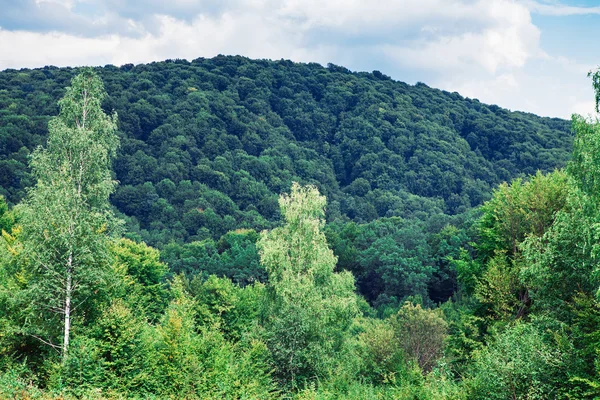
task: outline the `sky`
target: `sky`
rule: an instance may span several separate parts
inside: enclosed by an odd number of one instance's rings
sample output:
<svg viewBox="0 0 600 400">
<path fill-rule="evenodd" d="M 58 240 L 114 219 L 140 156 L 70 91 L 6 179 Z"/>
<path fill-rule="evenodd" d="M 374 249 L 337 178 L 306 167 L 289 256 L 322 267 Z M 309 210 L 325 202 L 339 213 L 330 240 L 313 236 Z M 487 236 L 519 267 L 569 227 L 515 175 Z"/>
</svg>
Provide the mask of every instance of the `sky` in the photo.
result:
<svg viewBox="0 0 600 400">
<path fill-rule="evenodd" d="M 356 71 L 378 70 L 395 79 L 413 84 L 419 82 L 511 109 L 531 112 L 544 116 L 569 118 L 572 113 L 587 115 L 594 112 L 593 91 L 587 72 L 600 66 L 599 38 L 600 34 L 600 0 L 161 0 L 0 0 L 0 69 L 42 67 L 47 65 L 70 66 L 140 63 L 179 58 L 190 60 L 222 54 L 241 55 L 252 58 L 289 59 L 300 62 L 334 63 Z"/>
</svg>

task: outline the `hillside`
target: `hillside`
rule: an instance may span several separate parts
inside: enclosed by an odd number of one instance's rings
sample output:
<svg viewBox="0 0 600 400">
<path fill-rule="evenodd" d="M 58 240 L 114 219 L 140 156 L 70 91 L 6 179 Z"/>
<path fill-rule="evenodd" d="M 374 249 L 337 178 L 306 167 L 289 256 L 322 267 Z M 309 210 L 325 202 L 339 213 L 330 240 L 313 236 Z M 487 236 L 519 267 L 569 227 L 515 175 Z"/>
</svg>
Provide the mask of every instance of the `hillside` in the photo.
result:
<svg viewBox="0 0 600 400">
<path fill-rule="evenodd" d="M 0 196 L 0 398 L 61 399 L 173 398 L 406 399 L 467 400 L 492 399 L 587 399 L 599 396 L 600 272 L 598 229 L 600 225 L 600 122 L 574 114 L 571 124 L 575 136 L 549 126 L 566 123 L 502 110 L 459 98 L 448 105 L 479 105 L 462 126 L 486 126 L 486 120 L 522 127 L 509 137 L 537 138 L 538 142 L 506 142 L 510 149 L 536 148 L 554 162 L 530 157 L 525 169 L 564 163 L 566 148 L 541 146 L 540 142 L 574 147 L 567 167 L 520 177 L 486 190 L 504 174 L 515 175 L 525 152 L 495 152 L 487 157 L 468 142 L 483 141 L 485 131 L 458 132 L 427 107 L 415 108 L 418 93 L 432 94 L 432 102 L 453 96 L 419 85 L 412 87 L 374 77 L 312 66 L 292 65 L 284 68 L 314 69 L 344 88 L 367 86 L 366 92 L 328 115 L 325 111 L 334 101 L 273 99 L 264 114 L 247 112 L 237 91 L 204 91 L 165 75 L 162 96 L 113 90 L 109 98 L 99 71 L 114 90 L 116 78 L 129 75 L 83 67 L 62 91 L 57 80 L 46 80 L 48 93 L 63 92 L 57 115 L 47 122 L 47 133 L 33 129 L 49 117 L 23 115 L 25 103 L 42 106 L 51 98 L 38 92 L 12 102 L 4 110 L 6 132 L 16 132 L 19 121 L 32 131 L 22 136 L 29 146 L 46 141 L 30 153 L 28 171 L 18 165 L 30 150 L 15 139 L 16 155 L 3 161 L 19 185 L 4 188 L 16 207 Z M 288 113 L 313 104 L 314 110 L 302 115 L 333 125 L 319 136 L 301 137 Z M 388 84 L 412 94 L 389 93 L 405 106 L 382 103 L 360 108 L 365 99 L 381 97 Z M 458 194 L 443 192 L 453 172 L 461 186 Z M 42 71 L 6 71 L 17 79 L 45 75 Z M 274 190 L 285 191 L 277 197 L 277 209 L 268 213 Z M 116 115 L 104 112 L 122 106 L 121 128 Z M 71 74 L 71 70 L 48 69 L 52 75 Z M 154 84 L 149 80 L 131 82 L 150 89 Z M 151 65 L 167 71 L 175 62 Z M 158 248 L 149 247 L 142 239 L 152 239 Z M 149 106 L 162 98 L 165 108 Z M 453 197 L 465 202 L 451 207 Z M 292 99 L 294 91 L 279 89 Z"/>
<path fill-rule="evenodd" d="M 372 302 L 385 292 L 380 301 L 418 294 L 440 300 L 450 295 L 456 286 L 440 257 L 450 250 L 439 247 L 451 240 L 454 253 L 470 239 L 462 226 L 471 219 L 460 215 L 489 198 L 493 187 L 512 178 L 564 166 L 573 145 L 569 121 L 513 112 L 419 84 L 413 86 L 392 80 L 381 73 L 353 73 L 343 67 L 220 56 L 210 59 L 164 61 L 145 65 L 97 68 L 108 94 L 103 109 L 117 112 L 120 124 L 121 146 L 113 167 L 119 184 L 111 202 L 126 217 L 128 236 L 159 248 L 173 271 L 217 273 L 243 283 L 264 277 L 254 245 L 257 235 L 251 230 L 220 237 L 237 229 L 260 230 L 276 226 L 280 218 L 277 195 L 288 191 L 293 181 L 316 184 L 327 197 L 328 237 L 340 259 L 338 267 L 353 270 L 362 293 Z M 48 118 L 58 113 L 57 101 L 78 69 L 48 67 L 40 69 L 0 71 L 0 191 L 11 203 L 18 203 L 32 182 L 27 167 L 28 153 L 46 139 Z M 459 233 L 446 232 L 448 241 L 438 234 L 448 223 L 458 226 Z M 380 235 L 386 236 L 387 243 L 378 243 Z M 346 225 L 351 220 L 362 225 Z"/>
<path fill-rule="evenodd" d="M 572 141 L 569 122 L 513 112 L 419 84 L 413 86 L 391 80 L 381 73 L 353 73 L 341 67 L 294 63 L 287 61 L 255 61 L 240 57 L 217 57 L 212 59 L 178 60 L 142 65 L 98 68 L 109 96 L 103 107 L 118 112 L 123 142 L 114 169 L 120 186 L 112 201 L 121 212 L 137 219 L 141 228 L 151 231 L 144 238 L 153 244 L 194 239 L 206 227 L 215 238 L 236 226 L 261 228 L 278 219 L 277 194 L 288 190 L 293 180 L 316 183 L 329 199 L 329 221 L 346 217 L 361 222 L 387 216 L 408 216 L 436 208 L 451 215 L 479 204 L 489 196 L 491 187 L 521 174 L 561 167 L 567 160 Z M 0 186 L 10 202 L 17 202 L 31 183 L 26 166 L 27 153 L 45 140 L 47 119 L 58 112 L 56 102 L 78 69 L 49 67 L 33 70 L 7 70 L 0 73 Z M 199 209 L 211 216 L 202 218 Z M 162 232 L 167 223 L 171 233 Z"/>
</svg>

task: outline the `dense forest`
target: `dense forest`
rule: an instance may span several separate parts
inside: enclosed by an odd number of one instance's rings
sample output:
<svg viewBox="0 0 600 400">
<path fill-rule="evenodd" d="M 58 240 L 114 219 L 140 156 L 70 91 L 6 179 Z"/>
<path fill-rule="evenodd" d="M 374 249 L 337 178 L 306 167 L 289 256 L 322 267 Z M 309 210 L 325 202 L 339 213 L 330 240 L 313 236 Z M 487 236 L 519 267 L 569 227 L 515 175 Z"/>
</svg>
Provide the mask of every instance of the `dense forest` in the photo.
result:
<svg viewBox="0 0 600 400">
<path fill-rule="evenodd" d="M 175 60 L 145 65 L 96 68 L 108 92 L 102 104 L 104 111 L 117 113 L 121 147 L 112 165 L 118 185 L 110 200 L 126 223 L 126 237 L 156 247 L 173 273 L 223 275 L 242 285 L 267 278 L 256 251 L 257 232 L 280 225 L 279 194 L 289 191 L 292 182 L 315 185 L 328 200 L 326 236 L 339 260 L 339 269 L 353 271 L 361 294 L 374 306 L 398 305 L 409 295 L 437 302 L 446 300 L 458 287 L 444 257 L 457 254 L 471 239 L 472 209 L 490 198 L 492 188 L 505 181 L 565 166 L 573 145 L 570 122 L 510 111 L 419 84 L 413 86 L 392 80 L 381 73 L 353 73 L 342 67 L 219 56 L 211 59 Z M 35 70 L 7 70 L 0 72 L 0 191 L 11 205 L 19 202 L 34 182 L 28 167 L 28 154 L 46 141 L 48 120 L 59 112 L 57 104 L 77 69 L 48 67 Z"/>
<path fill-rule="evenodd" d="M 180 60 L 134 66 L 74 69 L 8 70 L 0 73 L 1 181 L 4 198 L 0 207 L 0 397 L 7 398 L 390 399 L 593 399 L 600 396 L 600 266 L 599 262 L 600 122 L 575 115 L 571 122 L 504 110 L 419 84 L 411 87 L 378 73 L 353 73 L 341 67 L 219 57 L 188 62 Z"/>
</svg>

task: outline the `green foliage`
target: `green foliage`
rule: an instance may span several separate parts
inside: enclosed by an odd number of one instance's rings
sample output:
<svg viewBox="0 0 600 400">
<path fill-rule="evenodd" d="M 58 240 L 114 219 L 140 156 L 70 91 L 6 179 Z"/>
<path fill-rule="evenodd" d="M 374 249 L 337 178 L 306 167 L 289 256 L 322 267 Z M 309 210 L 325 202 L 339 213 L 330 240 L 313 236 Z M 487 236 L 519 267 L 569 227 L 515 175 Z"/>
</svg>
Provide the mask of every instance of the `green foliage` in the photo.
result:
<svg viewBox="0 0 600 400">
<path fill-rule="evenodd" d="M 205 282 L 198 275 L 190 282 L 190 292 L 196 301 L 196 317 L 200 326 L 218 328 L 229 340 L 238 341 L 254 329 L 262 303 L 265 287 L 259 283 L 241 288 L 229 280 L 211 275 Z"/>
<path fill-rule="evenodd" d="M 338 353 L 343 351 L 349 326 L 358 312 L 358 305 L 354 290 L 354 281 L 350 272 L 334 273 L 336 258 L 327 245 L 325 236 L 322 232 L 325 202 L 325 197 L 320 195 L 317 189 L 311 186 L 302 187 L 295 183 L 292 187 L 291 193 L 280 197 L 281 210 L 286 223 L 281 227 L 262 233 L 258 244 L 261 260 L 269 275 L 265 307 L 262 313 L 262 324 L 265 330 L 266 343 L 270 350 L 278 378 L 292 387 L 296 387 L 316 378 L 324 378 L 334 371 Z"/>
<path fill-rule="evenodd" d="M 467 247 L 471 236 L 470 227 L 473 223 L 473 217 L 469 215 L 451 217 L 433 216 L 424 221 L 407 220 L 397 217 L 379 219 L 366 224 L 346 223 L 334 223 L 327 226 L 325 231 L 329 242 L 338 258 L 338 269 L 351 271 L 356 278 L 359 291 L 368 301 L 382 311 L 387 307 L 398 307 L 410 296 L 419 296 L 430 305 L 432 301 L 446 301 L 456 289 L 457 285 L 455 266 L 448 260 L 454 257 L 459 258 L 462 247 Z"/>
<path fill-rule="evenodd" d="M 237 284 L 244 285 L 266 280 L 266 271 L 260 263 L 256 244 L 259 234 L 253 230 L 239 229 L 227 233 L 217 242 L 211 239 L 207 239 L 182 245 L 174 243 L 165 246 L 161 252 L 161 259 L 167 263 L 172 273 L 184 273 L 188 276 L 201 276 L 205 279 L 212 275 L 227 277 Z"/>
<path fill-rule="evenodd" d="M 335 399 L 354 400 L 371 399 L 394 400 L 461 400 L 466 398 L 463 388 L 454 381 L 448 370 L 435 370 L 425 378 L 419 369 L 406 370 L 396 385 L 382 386 L 352 381 L 342 391 L 338 386 L 325 382 L 318 387 L 310 386 L 299 392 L 293 399 L 310 400 L 331 400 Z"/>
<path fill-rule="evenodd" d="M 592 85 L 594 89 L 595 95 L 595 102 L 596 112 L 600 112 L 599 110 L 600 100 L 600 70 L 595 70 L 597 71 L 590 71 L 587 76 L 592 78 Z"/>
<path fill-rule="evenodd" d="M 523 306 L 519 291 L 523 290 L 519 278 L 518 271 L 511 267 L 510 262 L 505 255 L 499 253 L 488 261 L 485 272 L 481 276 L 475 289 L 475 298 L 488 307 L 488 311 L 491 317 L 499 319 L 508 319 L 514 315 L 515 310 Z"/>
<path fill-rule="evenodd" d="M 467 300 L 448 302 L 442 305 L 442 309 L 448 322 L 448 336 L 446 340 L 446 358 L 455 373 L 462 376 L 469 367 L 474 351 L 481 349 L 484 346 L 485 334 L 486 319 L 474 314 L 477 309 L 473 304 L 474 300 L 472 297 L 467 297 Z"/>
<path fill-rule="evenodd" d="M 40 399 L 44 397 L 43 392 L 33 385 L 33 374 L 21 365 L 16 365 L 10 365 L 0 372 L 0 397 L 8 399 Z"/>
<path fill-rule="evenodd" d="M 357 374 L 366 382 L 374 384 L 389 383 L 396 383 L 400 374 L 405 372 L 405 356 L 402 347 L 398 344 L 401 340 L 395 334 L 394 330 L 388 320 L 382 320 L 366 319 L 361 325 L 361 331 L 357 336 L 356 352 L 359 359 L 360 368 Z"/>
<path fill-rule="evenodd" d="M 489 316 L 499 319 L 521 318 L 529 311 L 533 297 L 537 295 L 537 285 L 531 281 L 532 269 L 526 249 L 534 242 L 543 240 L 552 229 L 561 212 L 567 205 L 571 186 L 567 174 L 561 171 L 555 171 L 546 175 L 538 173 L 527 182 L 518 179 L 509 184 L 503 184 L 494 191 L 492 198 L 482 206 L 482 215 L 478 223 L 479 239 L 476 245 L 478 259 L 470 261 L 464 252 L 461 258 L 455 262 L 460 271 L 460 279 L 468 290 L 484 305 Z"/>
<path fill-rule="evenodd" d="M 540 332 L 532 324 L 518 323 L 500 334 L 485 348 L 475 353 L 468 384 L 470 399 L 544 399 L 559 398 L 559 386 L 565 382 L 566 372 L 563 367 L 565 356 L 552 343 L 548 343 Z"/>
<path fill-rule="evenodd" d="M 541 237 L 550 227 L 554 223 L 555 214 L 565 206 L 566 199 L 569 188 L 567 176 L 563 171 L 555 171 L 546 175 L 539 172 L 527 182 L 517 179 L 510 184 L 502 184 L 494 191 L 492 199 L 482 207 L 483 213 L 480 222 L 480 234 L 481 238 L 478 247 L 479 253 L 486 259 L 493 256 L 497 252 L 504 252 L 513 259 L 518 257 L 520 253 L 519 247 L 526 237 L 531 235 Z"/>
<path fill-rule="evenodd" d="M 120 275 L 123 281 L 124 291 L 130 305 L 135 309 L 136 313 L 146 316 L 151 321 L 157 321 L 166 306 L 167 294 L 165 279 L 168 271 L 167 265 L 161 262 L 159 251 L 141 243 L 136 243 L 127 239 L 121 239 L 113 245 L 112 252 L 115 258 L 115 271 Z"/>
<path fill-rule="evenodd" d="M 568 121 L 512 112 L 421 84 L 415 86 L 380 77 L 378 73 L 356 73 L 334 66 L 220 56 L 211 59 L 177 60 L 119 67 L 109 65 L 95 70 L 103 79 L 108 93 L 103 107 L 119 112 L 122 148 L 115 162 L 116 178 L 122 183 L 112 198 L 113 205 L 128 216 L 128 228 L 151 246 L 161 248 L 174 240 L 180 243 L 204 239 L 203 227 L 214 240 L 236 228 L 266 229 L 274 227 L 280 216 L 277 204 L 278 194 L 289 189 L 292 181 L 314 184 L 330 199 L 328 220 L 349 218 L 361 223 L 381 217 L 400 216 L 408 219 L 433 212 L 461 213 L 487 199 L 492 186 L 519 176 L 563 166 L 568 159 L 572 138 Z M 34 182 L 27 167 L 27 155 L 46 138 L 46 122 L 57 113 L 56 101 L 65 93 L 63 88 L 80 69 L 47 67 L 33 70 L 8 70 L 0 72 L 0 164 L 0 192 L 12 203 L 17 203 Z"/>
<path fill-rule="evenodd" d="M 109 305 L 86 335 L 80 334 L 74 337 L 71 346 L 69 358 L 63 364 L 55 366 L 49 379 L 49 386 L 57 391 L 65 391 L 77 396 L 85 397 L 86 393 L 95 389 L 101 389 L 119 393 L 145 392 L 151 384 L 147 371 L 150 365 L 150 353 L 146 343 L 146 327 L 142 320 L 133 313 L 123 301 L 116 300 L 113 304 Z"/>
<path fill-rule="evenodd" d="M 32 324 L 31 334 L 52 347 L 61 345 L 63 358 L 67 357 L 72 310 L 81 308 L 89 297 L 93 297 L 102 287 L 106 280 L 103 275 L 108 271 L 110 235 L 116 224 L 109 207 L 108 199 L 115 186 L 111 173 L 111 161 L 115 154 L 119 142 L 116 133 L 116 115 L 108 116 L 102 110 L 100 104 L 105 95 L 103 84 L 97 75 L 92 70 L 85 70 L 75 77 L 60 103 L 60 114 L 49 122 L 49 135 L 46 148 L 39 148 L 32 154 L 30 165 L 37 184 L 29 191 L 27 199 L 21 207 L 19 214 L 23 229 L 22 239 L 23 249 L 21 255 L 27 276 L 27 289 L 29 300 L 29 314 L 24 322 L 26 329 Z M 63 338 L 58 340 L 58 330 L 62 330 Z M 45 325 L 46 331 L 38 332 L 39 328 Z"/>
<path fill-rule="evenodd" d="M 349 265 L 332 242 L 340 267 L 354 272 L 360 293 L 371 303 L 382 308 L 400 306 L 407 296 L 418 295 L 435 303 L 446 301 L 456 289 L 455 272 L 438 256 L 435 236 L 447 223 L 465 232 L 463 224 L 450 216 L 461 215 L 489 198 L 492 187 L 516 177 L 565 166 L 573 142 L 568 121 L 512 112 L 419 84 L 414 86 L 388 79 L 377 73 L 353 73 L 342 67 L 219 56 L 211 59 L 175 60 L 135 66 L 106 66 L 94 70 L 102 77 L 108 94 L 103 101 L 103 109 L 118 111 L 121 146 L 114 163 L 114 176 L 120 183 L 110 200 L 126 223 L 129 238 L 159 248 L 163 260 L 177 273 L 226 276 L 243 285 L 266 278 L 250 234 L 227 247 L 218 242 L 231 231 L 250 229 L 257 232 L 277 226 L 281 218 L 276 197 L 296 182 L 315 185 L 328 197 L 327 222 L 368 224 L 381 218 L 402 217 L 392 241 L 383 237 L 353 245 L 363 254 Z M 38 70 L 0 71 L 0 191 L 11 204 L 19 202 L 35 181 L 27 166 L 27 155 L 46 140 L 46 122 L 59 111 L 55 104 L 79 69 L 46 67 Z M 459 236 L 462 246 L 472 239 Z M 389 229 L 367 226 L 377 231 Z"/>
<path fill-rule="evenodd" d="M 434 367 L 444 351 L 445 340 L 447 336 L 448 325 L 441 309 L 431 310 L 423 309 L 420 304 L 414 305 L 408 302 L 403 305 L 396 315 L 391 318 L 391 324 L 393 328 L 395 337 L 403 350 L 407 358 L 415 361 L 424 372 L 429 372 Z"/>
<path fill-rule="evenodd" d="M 9 207 L 4 197 L 0 195 L 0 232 L 4 231 L 10 233 L 13 227 L 16 223 L 16 217 L 14 212 L 9 211 Z"/>
<path fill-rule="evenodd" d="M 578 293 L 571 305 L 571 311 L 573 315 L 572 335 L 574 344 L 579 350 L 578 355 L 586 369 L 588 375 L 595 375 L 600 365 L 596 364 L 595 370 L 593 367 L 598 360 L 600 345 L 600 331 L 598 327 L 600 323 L 600 304 L 594 297 L 584 293 Z"/>
<path fill-rule="evenodd" d="M 266 371 L 266 347 L 260 341 L 252 341 L 245 346 L 229 344 L 220 332 L 212 327 L 197 327 L 195 323 L 195 301 L 185 292 L 181 280 L 176 280 L 173 287 L 174 297 L 156 331 L 155 354 L 153 359 L 156 364 L 153 378 L 158 381 L 158 390 L 164 396 L 172 396 L 190 398 L 266 398 L 273 398 L 274 388 Z"/>
<path fill-rule="evenodd" d="M 67 83 L 75 71 L 55 68 L 0 72 L 0 195 L 0 230 L 0 397 L 42 399 L 111 398 L 262 399 L 585 399 L 599 396 L 600 293 L 598 183 L 598 122 L 575 116 L 572 122 L 576 135 L 573 158 L 565 171 L 543 172 L 565 164 L 570 138 L 564 121 L 514 113 L 448 93 L 392 81 L 379 72 L 354 74 L 341 67 L 221 57 L 99 69 L 109 95 L 94 72 L 85 68 L 65 93 L 55 85 Z M 24 167 L 29 151 L 44 141 L 46 116 L 60 113 L 50 121 L 47 146 L 33 152 L 30 172 Z M 118 226 L 111 210 L 116 208 L 130 231 L 113 241 Z M 117 155 L 116 118 L 105 115 L 104 110 L 119 110 L 122 147 Z M 12 209 L 27 187 L 31 187 L 24 203 Z M 489 198 L 489 187 L 516 177 L 511 183 L 501 184 Z M 69 347 L 59 358 L 60 336 Z M 51 101 L 65 94 L 57 109 Z M 364 299 L 355 294 L 355 280 Z M 114 176 L 109 167 L 116 156 Z"/>
<path fill-rule="evenodd" d="M 267 399 L 275 397 L 275 390 L 267 371 L 268 352 L 264 344 L 254 339 L 231 345 L 216 327 L 204 327 L 196 325 L 196 301 L 187 294 L 182 280 L 178 277 L 172 284 L 173 299 L 157 326 L 149 325 L 133 313 L 124 302 L 117 300 L 111 305 L 88 332 L 87 336 L 79 335 L 74 338 L 67 362 L 56 365 L 48 381 L 48 391 L 78 398 L 86 398 L 95 392 L 110 398 L 187 398 L 192 399 L 253 398 Z"/>
<path fill-rule="evenodd" d="M 572 119 L 572 123 L 573 129 L 576 133 L 572 158 L 568 165 L 567 170 L 574 179 L 578 187 L 587 194 L 591 196 L 598 196 L 600 188 L 600 124 L 596 121 L 589 121 L 585 118 L 575 114 Z"/>
<path fill-rule="evenodd" d="M 594 295 L 600 286 L 598 261 L 599 217 L 596 185 L 598 169 L 598 163 L 595 144 L 598 140 L 598 122 L 591 121 L 575 116 L 572 122 L 577 135 L 574 157 L 566 170 L 571 178 L 564 207 L 556 213 L 554 223 L 542 237 L 531 237 L 523 243 L 524 254 L 528 267 L 523 274 L 535 291 L 535 295 L 539 305 L 549 310 L 560 319 L 564 321 L 570 321 L 569 305 L 579 291 Z"/>
</svg>

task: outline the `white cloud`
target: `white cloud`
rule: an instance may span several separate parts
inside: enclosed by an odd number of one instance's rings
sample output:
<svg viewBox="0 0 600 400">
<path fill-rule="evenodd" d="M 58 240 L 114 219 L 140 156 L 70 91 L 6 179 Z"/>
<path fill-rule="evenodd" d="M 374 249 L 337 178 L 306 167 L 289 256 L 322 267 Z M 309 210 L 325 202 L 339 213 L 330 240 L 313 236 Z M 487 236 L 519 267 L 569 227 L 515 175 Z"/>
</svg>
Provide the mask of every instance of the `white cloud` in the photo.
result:
<svg viewBox="0 0 600 400">
<path fill-rule="evenodd" d="M 529 10 L 535 13 L 551 16 L 561 16 L 584 15 L 596 14 L 600 16 L 600 6 L 590 7 L 586 7 L 570 6 L 558 3 L 542 3 L 538 1 L 527 0 L 522 3 L 527 6 Z"/>
<path fill-rule="evenodd" d="M 588 116 L 593 116 L 597 115 L 595 111 L 595 103 L 593 100 L 589 100 L 591 101 L 576 102 L 572 104 L 571 109 L 571 114 L 579 114 L 587 117 Z"/>
<path fill-rule="evenodd" d="M 73 0 L 35 0 L 35 4 L 39 6 L 42 3 L 53 3 L 58 4 L 69 10 L 71 10 L 73 6 Z"/>
<path fill-rule="evenodd" d="M 566 63 L 562 60 L 550 57 L 538 59 L 526 67 L 516 70 L 509 74 L 498 75 L 491 79 L 487 76 L 475 75 L 468 77 L 460 75 L 432 83 L 441 88 L 448 90 L 455 90 L 464 95 L 488 103 L 497 104 L 510 109 L 526 111 L 545 116 L 568 118 L 574 113 L 586 115 L 594 112 L 592 87 L 585 73 L 578 73 L 586 67 L 572 63 Z"/>
<path fill-rule="evenodd" d="M 0 29 L 0 69 L 28 67 L 39 67 L 47 65 L 67 66 L 72 65 L 97 65 L 106 63 L 108 54 L 117 48 L 119 41 L 119 36 L 108 36 L 100 38 L 82 38 L 67 34 L 55 32 L 51 33 L 42 33 L 22 31 L 9 31 Z"/>
<path fill-rule="evenodd" d="M 199 15 L 190 24 L 168 16 L 155 16 L 157 25 L 156 34 L 147 32 L 141 37 L 132 37 L 117 35 L 107 35 L 92 38 L 57 32 L 44 33 L 0 30 L 0 69 L 30 67 L 40 67 L 46 65 L 55 65 L 59 66 L 140 63 L 173 58 L 193 59 L 200 56 L 208 57 L 220 54 L 239 54 L 254 58 L 287 58 L 302 61 L 328 61 L 328 55 L 334 54 L 336 50 L 325 47 L 307 49 L 302 47 L 295 35 L 295 27 L 285 20 L 268 21 L 262 16 L 257 14 L 237 15 L 226 13 L 215 18 Z"/>
<path fill-rule="evenodd" d="M 531 57 L 540 56 L 544 54 L 538 46 L 539 32 L 532 24 L 524 25 L 510 25 L 488 29 L 480 33 L 473 33 L 469 32 L 455 36 L 442 36 L 433 41 L 413 43 L 409 46 L 398 46 L 388 45 L 380 47 L 389 57 L 406 66 L 445 71 L 449 73 L 455 70 L 482 70 L 493 76 L 497 72 L 502 69 L 521 68 Z"/>
</svg>

